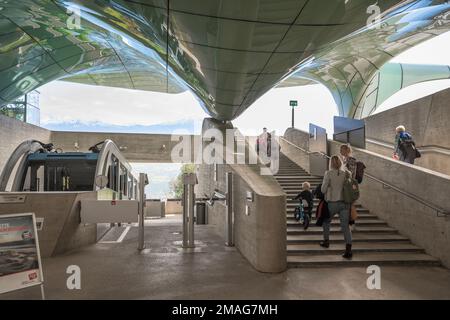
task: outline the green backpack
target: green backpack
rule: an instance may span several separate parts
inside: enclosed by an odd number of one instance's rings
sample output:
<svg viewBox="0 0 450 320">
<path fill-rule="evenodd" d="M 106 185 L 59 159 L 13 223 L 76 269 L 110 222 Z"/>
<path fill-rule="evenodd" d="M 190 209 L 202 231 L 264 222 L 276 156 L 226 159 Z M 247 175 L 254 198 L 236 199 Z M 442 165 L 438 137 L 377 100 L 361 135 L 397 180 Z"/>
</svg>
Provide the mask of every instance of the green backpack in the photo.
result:
<svg viewBox="0 0 450 320">
<path fill-rule="evenodd" d="M 343 194 L 344 202 L 348 204 L 351 204 L 358 200 L 360 195 L 359 188 L 359 186 L 357 180 L 352 178 L 351 174 L 347 170 L 346 175 L 346 176 L 343 187 Z"/>
</svg>

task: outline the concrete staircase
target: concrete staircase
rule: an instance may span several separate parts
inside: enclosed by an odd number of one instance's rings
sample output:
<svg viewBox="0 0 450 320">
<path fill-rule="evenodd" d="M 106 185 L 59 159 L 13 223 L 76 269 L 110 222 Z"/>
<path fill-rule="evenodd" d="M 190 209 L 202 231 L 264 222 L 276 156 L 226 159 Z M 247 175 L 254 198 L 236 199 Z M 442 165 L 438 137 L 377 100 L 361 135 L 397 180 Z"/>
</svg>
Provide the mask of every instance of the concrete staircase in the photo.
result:
<svg viewBox="0 0 450 320">
<path fill-rule="evenodd" d="M 322 227 L 315 226 L 315 210 L 318 200 L 314 201 L 313 219 L 308 230 L 304 230 L 302 225 L 294 220 L 294 208 L 299 204 L 298 200 L 292 200 L 301 190 L 301 185 L 304 181 L 308 181 L 313 189 L 322 182 L 322 177 L 312 176 L 281 153 L 280 158 L 280 168 L 278 173 L 275 177 L 287 195 L 287 256 L 288 267 L 347 266 L 394 265 L 441 265 L 438 260 L 426 254 L 424 250 L 412 244 L 409 239 L 399 234 L 397 230 L 389 226 L 375 215 L 359 205 L 357 207 L 359 218 L 356 225 L 356 229 L 353 233 L 353 251 L 354 255 L 352 260 L 348 260 L 341 257 L 345 247 L 342 233 L 340 229 L 339 220 L 337 214 L 332 222 L 330 237 L 330 248 L 326 249 L 319 246 L 319 242 L 323 239 L 322 234 Z"/>
</svg>

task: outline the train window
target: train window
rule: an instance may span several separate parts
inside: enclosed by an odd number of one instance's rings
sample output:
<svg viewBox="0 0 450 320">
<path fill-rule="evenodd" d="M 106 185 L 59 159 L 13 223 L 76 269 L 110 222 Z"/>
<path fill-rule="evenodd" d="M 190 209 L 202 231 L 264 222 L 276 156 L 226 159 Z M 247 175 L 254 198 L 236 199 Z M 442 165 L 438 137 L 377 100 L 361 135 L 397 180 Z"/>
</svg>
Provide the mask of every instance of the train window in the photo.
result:
<svg viewBox="0 0 450 320">
<path fill-rule="evenodd" d="M 134 198 L 133 193 L 133 189 L 132 180 L 130 176 L 128 176 L 127 187 L 128 195 L 128 199 L 132 199 Z"/>
<path fill-rule="evenodd" d="M 22 183 L 22 188 L 20 188 L 24 191 L 45 191 L 44 186 L 44 163 L 32 163 L 27 167 L 26 171 L 26 175 L 24 176 L 24 180 Z"/>
<path fill-rule="evenodd" d="M 128 170 L 122 165 L 120 165 L 120 193 L 126 196 L 127 196 L 128 192 L 127 187 L 128 174 Z"/>
<path fill-rule="evenodd" d="M 117 184 L 118 174 L 119 168 L 119 164 L 118 159 L 114 156 L 112 154 L 111 159 L 111 164 L 109 168 L 108 169 L 108 178 L 109 176 L 108 188 L 109 188 L 115 191 L 119 191 L 119 187 Z"/>
<path fill-rule="evenodd" d="M 75 159 L 61 156 L 61 157 L 50 159 L 46 159 L 46 161 L 29 161 L 26 174 L 22 186 L 22 190 L 27 191 L 91 191 L 93 189 L 97 159 Z"/>
</svg>

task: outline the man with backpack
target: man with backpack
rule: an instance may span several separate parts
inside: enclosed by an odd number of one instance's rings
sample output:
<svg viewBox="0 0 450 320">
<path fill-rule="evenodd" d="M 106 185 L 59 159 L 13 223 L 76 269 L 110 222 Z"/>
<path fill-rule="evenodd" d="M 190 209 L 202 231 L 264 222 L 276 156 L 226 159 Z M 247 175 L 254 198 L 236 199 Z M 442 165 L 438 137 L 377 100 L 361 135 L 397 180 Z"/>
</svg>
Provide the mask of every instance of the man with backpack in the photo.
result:
<svg viewBox="0 0 450 320">
<path fill-rule="evenodd" d="M 411 134 L 406 131 L 405 127 L 401 125 L 396 128 L 395 147 L 394 158 L 407 163 L 414 164 L 415 159 L 421 156 L 420 152 L 416 149 L 415 143 Z"/>
</svg>

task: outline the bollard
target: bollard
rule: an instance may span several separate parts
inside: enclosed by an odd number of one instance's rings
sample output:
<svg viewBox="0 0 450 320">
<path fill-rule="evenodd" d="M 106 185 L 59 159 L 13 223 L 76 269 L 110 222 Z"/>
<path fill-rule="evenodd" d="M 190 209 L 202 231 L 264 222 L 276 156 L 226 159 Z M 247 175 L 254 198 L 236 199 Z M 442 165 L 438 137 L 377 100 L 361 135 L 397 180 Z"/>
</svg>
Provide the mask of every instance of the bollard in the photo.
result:
<svg viewBox="0 0 450 320">
<path fill-rule="evenodd" d="M 144 219 L 145 197 L 145 186 L 149 184 L 147 174 L 143 173 L 140 173 L 139 176 L 139 207 L 138 205 L 139 211 L 139 220 L 138 241 L 138 250 L 142 250 L 145 248 L 144 239 Z"/>
<path fill-rule="evenodd" d="M 196 174 L 191 173 L 189 174 L 184 174 L 183 177 L 183 239 L 182 243 L 184 248 L 195 248 L 194 229 L 194 208 L 196 199 L 194 191 L 194 186 L 198 183 Z"/>
<path fill-rule="evenodd" d="M 226 245 L 231 247 L 234 246 L 234 238 L 233 240 L 234 234 L 233 226 L 234 222 L 233 209 L 233 173 L 231 172 L 227 172 L 226 179 L 226 186 L 227 190 L 226 197 L 226 205 L 227 209 L 226 222 Z"/>
</svg>

